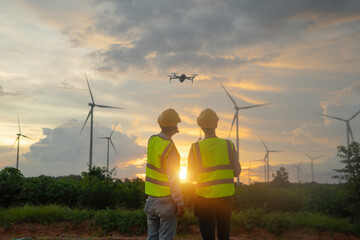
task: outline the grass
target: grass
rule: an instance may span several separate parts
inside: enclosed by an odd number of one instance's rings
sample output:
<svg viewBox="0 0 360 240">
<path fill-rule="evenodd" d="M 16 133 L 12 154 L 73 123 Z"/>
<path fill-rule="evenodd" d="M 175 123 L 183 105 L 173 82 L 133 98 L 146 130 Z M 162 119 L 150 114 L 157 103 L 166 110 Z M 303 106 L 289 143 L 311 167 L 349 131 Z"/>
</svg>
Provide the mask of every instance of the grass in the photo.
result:
<svg viewBox="0 0 360 240">
<path fill-rule="evenodd" d="M 116 230 L 121 233 L 131 235 L 145 234 L 147 226 L 146 215 L 142 209 L 130 211 L 122 209 L 113 210 L 109 209 L 95 211 L 83 209 L 69 209 L 71 208 L 56 205 L 40 206 L 36 206 L 24 205 L 26 206 L 6 209 L 0 209 L 0 226 L 8 226 L 12 224 L 29 223 L 39 223 L 43 224 L 54 223 L 65 221 L 71 222 L 76 224 L 88 220 L 95 226 L 102 228 L 104 235 L 108 232 Z M 232 219 L 232 232 L 248 232 L 252 230 L 256 227 L 262 228 L 274 234 L 280 234 L 287 229 L 310 228 L 319 231 L 325 231 L 349 233 L 356 235 L 360 235 L 360 225 L 350 222 L 350 220 L 345 218 L 336 218 L 317 213 L 305 213 L 299 212 L 295 213 L 273 212 L 268 213 L 263 209 L 248 209 L 237 212 L 233 212 Z M 191 211 L 187 211 L 183 218 L 179 219 L 178 226 L 179 230 L 184 230 L 191 226 L 197 225 L 197 219 Z"/>
</svg>

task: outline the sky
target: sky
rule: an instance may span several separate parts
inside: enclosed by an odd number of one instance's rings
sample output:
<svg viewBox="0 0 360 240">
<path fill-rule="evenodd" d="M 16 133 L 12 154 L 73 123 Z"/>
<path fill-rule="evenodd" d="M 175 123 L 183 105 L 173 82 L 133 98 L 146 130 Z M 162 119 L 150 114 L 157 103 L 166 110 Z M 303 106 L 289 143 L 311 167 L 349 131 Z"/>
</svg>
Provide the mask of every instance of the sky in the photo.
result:
<svg viewBox="0 0 360 240">
<path fill-rule="evenodd" d="M 320 158 L 314 161 L 315 181 L 322 183 L 336 183 L 334 170 L 343 167 L 337 156 L 337 146 L 346 144 L 346 126 L 344 122 L 319 115 L 323 114 L 349 119 L 360 110 L 360 2 L 356 0 L 313 1 L 309 0 L 290 1 L 282 0 L 264 1 L 236 0 L 122 0 L 64 1 L 26 0 L 10 1 L 0 0 L 0 170 L 6 167 L 15 167 L 19 116 L 22 134 L 33 139 L 20 138 L 19 168 L 26 177 L 43 175 L 60 176 L 82 173 L 88 169 L 90 124 L 80 133 L 90 109 L 88 105 L 91 99 L 85 77 L 86 73 L 96 103 L 125 109 L 94 109 L 94 136 L 93 165 L 106 167 L 107 141 L 99 138 L 108 136 L 117 123 L 112 139 L 119 155 L 110 147 L 110 168 L 116 167 L 118 178 L 143 177 L 145 172 L 146 146 L 150 136 L 160 132 L 156 119 L 166 108 L 174 108 L 180 115 L 179 133 L 173 139 L 181 155 L 181 177 L 186 175 L 187 158 L 191 143 L 197 142 L 200 132 L 195 119 L 204 108 L 212 108 L 220 118 L 217 130 L 217 137 L 227 138 L 234 114 L 234 105 L 221 87 L 222 83 L 240 107 L 265 103 L 270 105 L 239 111 L 239 128 L 240 162 L 242 166 L 240 181 L 244 183 L 264 181 L 263 162 L 265 149 L 259 137 L 261 137 L 269 149 L 283 151 L 270 154 L 270 174 L 284 166 L 289 173 L 290 182 L 298 182 L 296 166 L 300 165 L 300 182 L 311 182 L 310 160 L 304 154 Z M 168 81 L 171 72 L 198 75 L 193 82 Z M 356 142 L 360 137 L 360 113 L 350 123 Z M 236 143 L 235 126 L 229 138 Z"/>
</svg>

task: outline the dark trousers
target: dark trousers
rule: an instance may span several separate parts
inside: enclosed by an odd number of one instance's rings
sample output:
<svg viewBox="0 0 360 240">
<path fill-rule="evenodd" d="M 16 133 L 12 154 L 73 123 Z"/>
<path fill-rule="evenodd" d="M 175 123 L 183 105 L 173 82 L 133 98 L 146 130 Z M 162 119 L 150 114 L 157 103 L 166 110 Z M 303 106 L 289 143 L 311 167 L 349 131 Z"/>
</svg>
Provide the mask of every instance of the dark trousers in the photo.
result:
<svg viewBox="0 0 360 240">
<path fill-rule="evenodd" d="M 232 203 L 232 197 L 214 198 L 205 198 L 196 196 L 195 205 L 195 214 L 198 218 L 199 226 L 202 237 L 202 239 L 207 240 L 215 240 L 215 228 L 217 228 L 217 235 L 219 240 L 229 240 L 230 238 L 231 223 Z"/>
</svg>

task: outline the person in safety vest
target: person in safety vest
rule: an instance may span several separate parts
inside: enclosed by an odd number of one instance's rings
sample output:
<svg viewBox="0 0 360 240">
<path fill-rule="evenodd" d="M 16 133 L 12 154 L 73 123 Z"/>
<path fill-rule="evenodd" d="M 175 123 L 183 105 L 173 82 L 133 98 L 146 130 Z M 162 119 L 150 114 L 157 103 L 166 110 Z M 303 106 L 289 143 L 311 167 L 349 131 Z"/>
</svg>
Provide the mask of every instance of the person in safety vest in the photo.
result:
<svg viewBox="0 0 360 240">
<path fill-rule="evenodd" d="M 181 121 L 179 115 L 175 110 L 170 108 L 162 112 L 158 119 L 158 121 L 161 131 L 159 134 L 151 136 L 148 142 L 147 158 L 145 188 L 145 192 L 148 196 L 145 207 L 145 212 L 147 216 L 148 232 L 148 240 L 163 239 L 170 240 L 175 238 L 177 222 L 177 217 L 182 217 L 184 213 L 184 206 L 183 199 L 180 187 L 179 173 L 180 167 L 180 155 L 171 137 L 175 134 L 179 132 L 177 124 Z"/>
<path fill-rule="evenodd" d="M 197 119 L 197 123 L 201 128 L 205 135 L 204 139 L 192 144 L 189 154 L 187 175 L 189 180 L 197 182 L 194 206 L 194 211 L 198 219 L 200 231 L 203 239 L 215 239 L 215 226 L 217 226 L 217 235 L 219 240 L 226 240 L 230 239 L 231 218 L 232 206 L 232 197 L 235 192 L 234 177 L 238 177 L 241 171 L 241 167 L 237 157 L 237 153 L 233 143 L 229 140 L 222 139 L 217 137 L 215 131 L 219 119 L 216 113 L 211 109 L 206 109 L 202 111 Z"/>
</svg>

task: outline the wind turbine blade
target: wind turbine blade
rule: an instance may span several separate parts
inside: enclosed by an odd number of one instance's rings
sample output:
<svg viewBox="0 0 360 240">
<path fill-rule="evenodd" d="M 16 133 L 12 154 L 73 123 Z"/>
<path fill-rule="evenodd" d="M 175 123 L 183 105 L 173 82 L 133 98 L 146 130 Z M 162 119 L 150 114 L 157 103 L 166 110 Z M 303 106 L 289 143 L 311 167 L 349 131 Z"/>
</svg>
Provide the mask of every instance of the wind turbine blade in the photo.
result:
<svg viewBox="0 0 360 240">
<path fill-rule="evenodd" d="M 262 106 L 269 105 L 272 103 L 266 103 L 264 104 L 260 104 L 248 106 L 242 107 L 237 108 L 240 110 L 241 109 L 246 109 Z"/>
<path fill-rule="evenodd" d="M 12 148 L 14 146 L 19 139 L 19 136 L 17 136 L 17 137 L 12 145 Z"/>
<path fill-rule="evenodd" d="M 19 130 L 19 134 L 21 134 L 21 130 L 20 125 L 19 114 L 18 116 L 18 124 Z"/>
<path fill-rule="evenodd" d="M 94 104 L 95 104 L 92 92 L 90 86 L 87 76 L 87 74 L 85 74 L 87 82 L 87 83 L 91 97 L 93 105 Z"/>
<path fill-rule="evenodd" d="M 351 137 L 352 141 L 353 142 L 354 142 L 354 138 L 353 134 L 349 121 L 347 121 L 347 127 Z"/>
<path fill-rule="evenodd" d="M 117 125 L 117 122 L 116 122 L 109 137 L 111 138 Z"/>
<path fill-rule="evenodd" d="M 327 115 L 323 114 L 319 114 L 319 115 L 331 118 L 342 121 L 346 121 L 346 120 L 341 118 Z"/>
<path fill-rule="evenodd" d="M 228 92 L 225 88 L 221 82 L 220 83 L 220 84 L 225 91 L 227 95 L 228 95 L 230 99 L 234 104 L 237 108 L 238 107 L 235 101 Z"/>
<path fill-rule="evenodd" d="M 87 122 L 87 121 L 92 113 L 92 108 L 91 108 L 85 122 L 81 130 L 80 134 L 81 134 Z"/>
<path fill-rule="evenodd" d="M 228 136 L 228 140 L 229 139 L 233 126 L 236 119 L 236 110 L 235 112 L 232 123 Z"/>
<path fill-rule="evenodd" d="M 108 137 L 98 137 L 98 139 L 108 139 Z"/>
<path fill-rule="evenodd" d="M 304 153 L 310 160 L 313 160 L 312 157 L 311 158 L 308 154 Z"/>
<path fill-rule="evenodd" d="M 21 136 L 29 139 L 34 140 L 34 139 L 27 136 L 21 134 Z"/>
<path fill-rule="evenodd" d="M 350 121 L 357 116 L 360 112 L 360 109 L 357 113 L 352 116 L 349 120 Z"/>
<path fill-rule="evenodd" d="M 321 158 L 323 155 L 316 157 L 311 160 L 315 160 Z"/>
<path fill-rule="evenodd" d="M 113 148 L 117 155 L 118 155 L 118 152 L 117 152 L 115 147 L 111 139 L 110 138 L 110 142 Z"/>
<path fill-rule="evenodd" d="M 99 105 L 95 104 L 95 106 L 102 108 L 112 108 L 119 109 L 123 109 L 125 108 L 117 107 L 103 105 Z"/>
<path fill-rule="evenodd" d="M 259 137 L 265 148 L 268 153 L 268 149 L 261 137 L 259 135 Z"/>
</svg>

